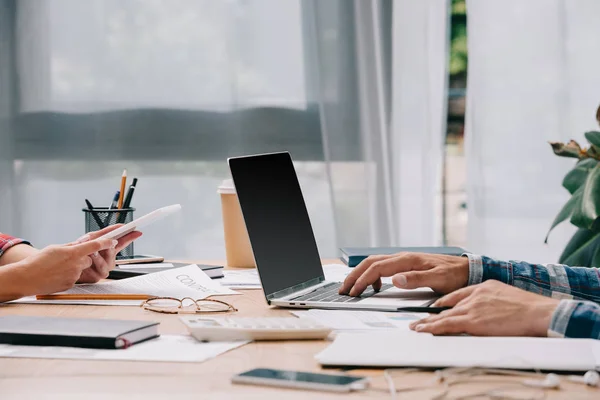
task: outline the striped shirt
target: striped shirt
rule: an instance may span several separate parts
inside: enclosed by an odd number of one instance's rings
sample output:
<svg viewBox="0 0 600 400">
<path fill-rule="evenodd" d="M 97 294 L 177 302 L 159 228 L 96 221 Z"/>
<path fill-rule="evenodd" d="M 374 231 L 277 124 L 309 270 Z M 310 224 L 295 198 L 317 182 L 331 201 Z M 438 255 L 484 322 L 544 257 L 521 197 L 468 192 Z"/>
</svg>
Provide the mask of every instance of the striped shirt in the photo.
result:
<svg viewBox="0 0 600 400">
<path fill-rule="evenodd" d="M 520 261 L 500 261 L 488 257 L 470 254 L 465 254 L 469 259 L 469 285 L 474 285 L 490 279 L 497 280 L 524 290 L 561 300 L 553 315 L 547 336 L 558 337 L 589 338 L 600 339 L 600 270 L 595 268 L 574 267 L 558 264 L 532 264 Z"/>
</svg>

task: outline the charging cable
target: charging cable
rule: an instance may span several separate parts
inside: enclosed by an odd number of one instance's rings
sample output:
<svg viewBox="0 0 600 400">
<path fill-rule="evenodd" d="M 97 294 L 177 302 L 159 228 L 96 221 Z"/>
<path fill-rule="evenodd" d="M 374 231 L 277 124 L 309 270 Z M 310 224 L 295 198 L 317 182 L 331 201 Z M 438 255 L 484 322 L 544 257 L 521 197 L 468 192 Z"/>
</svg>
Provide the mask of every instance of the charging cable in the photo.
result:
<svg viewBox="0 0 600 400">
<path fill-rule="evenodd" d="M 551 373 L 544 375 L 538 370 L 531 372 L 512 370 L 468 367 L 466 368 L 449 368 L 435 371 L 431 381 L 420 385 L 397 388 L 394 381 L 393 372 L 399 372 L 404 375 L 416 372 L 423 372 L 423 369 L 386 369 L 383 373 L 392 400 L 396 399 L 397 393 L 402 392 L 428 390 L 437 388 L 441 385 L 440 392 L 432 396 L 429 400 L 439 400 L 446 399 L 450 392 L 452 386 L 470 383 L 485 383 L 504 384 L 502 386 L 452 398 L 452 400 L 461 400 L 476 397 L 485 397 L 496 400 L 502 399 L 513 400 L 537 400 L 545 398 L 547 390 L 561 390 L 561 379 L 557 374 Z M 600 374 L 592 369 L 582 376 L 570 375 L 566 377 L 567 381 L 579 383 L 592 387 L 600 386 Z M 517 376 L 528 378 L 521 381 L 507 380 L 503 381 L 496 379 L 484 379 L 484 375 Z M 526 397 L 509 395 L 510 391 L 518 390 L 521 392 L 527 388 L 535 390 L 534 394 Z"/>
</svg>

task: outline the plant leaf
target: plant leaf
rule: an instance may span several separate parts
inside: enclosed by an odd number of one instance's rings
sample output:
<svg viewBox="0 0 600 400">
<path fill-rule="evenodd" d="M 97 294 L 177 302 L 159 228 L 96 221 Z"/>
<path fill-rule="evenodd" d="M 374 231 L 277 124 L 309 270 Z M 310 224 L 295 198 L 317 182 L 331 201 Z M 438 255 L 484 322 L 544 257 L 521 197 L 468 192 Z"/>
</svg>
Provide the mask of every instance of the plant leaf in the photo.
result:
<svg viewBox="0 0 600 400">
<path fill-rule="evenodd" d="M 547 243 L 550 232 L 559 224 L 564 221 L 572 215 L 575 209 L 580 208 L 579 203 L 581 202 L 584 189 L 582 185 L 576 192 L 575 192 L 563 207 L 555 218 L 549 230 L 545 239 L 544 243 Z"/>
<path fill-rule="evenodd" d="M 593 145 L 598 146 L 600 147 L 600 132 L 598 131 L 590 131 L 585 133 L 585 136 L 588 141 L 589 142 Z"/>
<path fill-rule="evenodd" d="M 574 253 L 587 242 L 599 233 L 592 230 L 580 228 L 575 233 L 571 238 L 559 258 L 559 263 L 563 263 Z"/>
<path fill-rule="evenodd" d="M 596 117 L 597 121 L 599 124 L 600 126 L 600 106 L 599 106 L 596 113 Z"/>
<path fill-rule="evenodd" d="M 595 233 L 586 229 L 586 234 L 578 236 L 578 239 L 580 246 L 566 258 L 561 255 L 560 262 L 570 266 L 580 266 L 589 267 L 591 266 L 594 254 L 600 246 L 600 233 Z M 574 236 L 569 243 L 570 246 L 574 238 L 579 234 L 579 230 Z M 592 236 L 588 236 L 587 233 L 592 233 Z"/>
<path fill-rule="evenodd" d="M 556 155 L 565 157 L 578 158 L 582 157 L 582 150 L 579 144 L 572 140 L 566 144 L 559 142 L 549 142 L 553 150 Z"/>
<path fill-rule="evenodd" d="M 600 165 L 597 164 L 589 173 L 583 186 L 583 192 L 581 201 L 574 210 L 570 220 L 574 225 L 583 228 L 591 228 L 594 222 L 600 214 Z"/>
<path fill-rule="evenodd" d="M 588 267 L 592 267 L 596 268 L 600 267 L 600 245 L 598 245 L 595 250 L 593 255 L 590 261 L 591 261 L 589 266 L 588 264 Z"/>
<path fill-rule="evenodd" d="M 594 168 L 598 162 L 597 160 L 591 158 L 587 158 L 577 163 L 575 167 L 568 173 L 563 180 L 562 184 L 572 195 L 576 190 L 582 186 L 590 170 Z"/>
</svg>

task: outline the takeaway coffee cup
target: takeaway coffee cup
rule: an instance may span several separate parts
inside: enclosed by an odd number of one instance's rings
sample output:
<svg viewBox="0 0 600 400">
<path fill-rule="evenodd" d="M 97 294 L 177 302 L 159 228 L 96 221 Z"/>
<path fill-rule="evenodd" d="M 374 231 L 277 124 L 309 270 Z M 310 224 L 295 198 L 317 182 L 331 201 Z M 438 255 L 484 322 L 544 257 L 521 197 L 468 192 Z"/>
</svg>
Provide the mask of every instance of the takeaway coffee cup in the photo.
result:
<svg viewBox="0 0 600 400">
<path fill-rule="evenodd" d="M 218 189 L 221 198 L 222 212 L 224 231 L 227 265 L 231 267 L 255 267 L 255 263 L 251 246 L 243 217 L 234 185 L 232 179 L 227 179 L 222 182 Z"/>
</svg>

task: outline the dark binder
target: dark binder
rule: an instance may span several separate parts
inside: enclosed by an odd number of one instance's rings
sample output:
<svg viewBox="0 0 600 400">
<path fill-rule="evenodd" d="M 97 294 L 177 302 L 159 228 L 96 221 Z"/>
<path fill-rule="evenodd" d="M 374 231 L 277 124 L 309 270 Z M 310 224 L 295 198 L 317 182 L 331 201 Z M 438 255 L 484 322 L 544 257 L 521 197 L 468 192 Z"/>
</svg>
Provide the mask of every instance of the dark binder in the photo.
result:
<svg viewBox="0 0 600 400">
<path fill-rule="evenodd" d="M 107 349 L 116 349 L 125 348 L 137 343 L 160 336 L 158 335 L 158 322 L 118 320 L 47 317 L 20 316 L 1 316 L 0 321 L 0 343 L 16 345 L 55 346 Z"/>
<path fill-rule="evenodd" d="M 108 279 L 124 279 L 136 276 L 145 275 L 150 273 L 154 273 L 189 265 L 191 263 L 171 263 L 174 267 L 156 268 L 140 268 L 128 269 L 127 264 L 119 265 L 109 272 Z M 224 277 L 223 271 L 224 267 L 222 266 L 196 264 L 201 269 L 212 279 L 218 279 Z M 151 267 L 152 263 L 149 263 L 149 267 Z"/>
<path fill-rule="evenodd" d="M 438 254 L 455 255 L 459 256 L 468 251 L 459 247 L 453 247 L 441 246 L 437 247 L 433 246 L 434 247 L 345 247 L 340 249 L 342 254 L 340 258 L 342 261 L 350 267 L 355 267 L 364 259 L 371 255 L 382 255 L 394 254 L 400 252 L 417 252 L 433 254 Z"/>
</svg>

